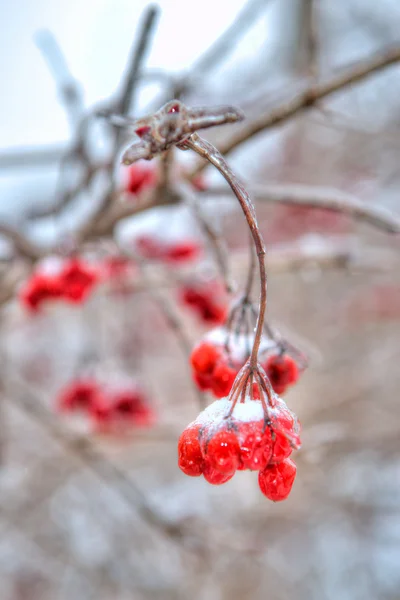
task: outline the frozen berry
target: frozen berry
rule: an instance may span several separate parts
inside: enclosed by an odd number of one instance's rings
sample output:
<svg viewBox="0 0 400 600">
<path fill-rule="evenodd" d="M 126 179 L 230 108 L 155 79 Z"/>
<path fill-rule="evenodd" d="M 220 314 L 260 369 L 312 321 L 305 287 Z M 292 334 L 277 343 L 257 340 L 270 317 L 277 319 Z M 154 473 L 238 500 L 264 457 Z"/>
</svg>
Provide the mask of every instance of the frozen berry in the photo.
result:
<svg viewBox="0 0 400 600">
<path fill-rule="evenodd" d="M 245 422 L 240 424 L 239 434 L 240 440 L 241 463 L 244 469 L 257 470 L 263 469 L 270 463 L 272 452 L 272 440 L 271 431 L 269 427 L 265 425 L 263 420 L 254 422 Z"/>
<path fill-rule="evenodd" d="M 215 368 L 212 374 L 211 388 L 213 393 L 217 398 L 221 398 L 227 396 L 231 390 L 237 374 L 237 370 L 230 367 L 224 362 L 220 362 Z"/>
<path fill-rule="evenodd" d="M 178 466 L 185 474 L 194 477 L 199 476 L 203 473 L 204 461 L 200 446 L 199 437 L 199 426 L 192 426 L 186 429 L 185 429 L 180 438 L 178 444 Z"/>
<path fill-rule="evenodd" d="M 209 342 L 203 342 L 194 348 L 190 358 L 191 364 L 193 368 L 197 373 L 206 374 L 211 374 L 215 367 L 217 362 L 221 355 L 221 349 Z"/>
<path fill-rule="evenodd" d="M 287 459 L 278 464 L 269 466 L 259 472 L 258 480 L 260 489 L 261 491 L 266 497 L 275 502 L 285 500 L 289 495 L 293 485 L 297 469 L 295 464 L 291 459 Z"/>
<path fill-rule="evenodd" d="M 281 394 L 286 390 L 288 386 L 296 382 L 299 376 L 299 370 L 296 362 L 287 353 L 282 355 L 273 355 L 268 358 L 265 364 L 265 370 L 273 388 L 277 394 Z"/>
<path fill-rule="evenodd" d="M 209 483 L 213 485 L 220 485 L 225 483 L 231 479 L 235 475 L 235 471 L 228 473 L 223 473 L 215 469 L 206 461 L 204 468 L 203 475 L 205 480 Z"/>
<path fill-rule="evenodd" d="M 240 449 L 238 440 L 235 433 L 232 431 L 218 431 L 207 441 L 205 453 L 208 465 L 222 473 L 230 473 L 235 471 L 239 465 L 240 457 Z"/>
</svg>

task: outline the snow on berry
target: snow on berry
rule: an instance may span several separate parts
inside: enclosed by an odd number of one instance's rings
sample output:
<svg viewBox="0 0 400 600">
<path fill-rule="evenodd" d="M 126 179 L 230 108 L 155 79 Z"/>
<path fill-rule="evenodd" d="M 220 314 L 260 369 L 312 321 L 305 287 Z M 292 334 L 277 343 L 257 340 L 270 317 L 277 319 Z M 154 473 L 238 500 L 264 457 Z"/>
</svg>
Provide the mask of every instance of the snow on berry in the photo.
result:
<svg viewBox="0 0 400 600">
<path fill-rule="evenodd" d="M 284 401 L 272 392 L 272 400 L 267 409 L 263 400 L 253 400 L 245 396 L 244 401 L 234 403 L 228 398 L 223 398 L 214 402 L 199 414 L 195 421 L 189 424 L 180 437 L 178 444 L 178 465 L 185 474 L 192 476 L 204 476 L 205 480 L 214 485 L 220 485 L 232 478 L 237 470 L 256 470 L 263 474 L 260 478 L 261 491 L 273 500 L 285 499 L 289 493 L 294 480 L 295 466 L 288 458 L 294 449 L 300 448 L 299 428 L 297 420 Z"/>
</svg>

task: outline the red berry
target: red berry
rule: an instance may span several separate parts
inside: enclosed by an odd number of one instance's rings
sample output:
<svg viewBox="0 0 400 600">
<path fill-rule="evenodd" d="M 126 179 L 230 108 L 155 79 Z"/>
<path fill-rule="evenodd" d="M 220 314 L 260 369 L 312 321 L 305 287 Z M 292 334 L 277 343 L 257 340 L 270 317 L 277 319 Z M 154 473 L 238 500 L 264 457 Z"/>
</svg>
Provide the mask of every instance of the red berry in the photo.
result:
<svg viewBox="0 0 400 600">
<path fill-rule="evenodd" d="M 270 463 L 272 452 L 272 439 L 271 432 L 268 426 L 265 426 L 263 420 L 255 422 L 248 422 L 240 423 L 239 429 L 239 433 L 241 457 L 241 463 L 244 469 L 257 470 L 263 469 Z"/>
<path fill-rule="evenodd" d="M 203 474 L 205 480 L 209 483 L 213 485 L 220 485 L 225 483 L 229 480 L 234 476 L 235 471 L 228 473 L 223 473 L 214 469 L 206 460 L 205 464 Z"/>
<path fill-rule="evenodd" d="M 20 298 L 22 303 L 29 311 L 34 312 L 38 311 L 42 303 L 49 300 L 59 298 L 61 294 L 61 287 L 58 277 L 53 277 L 38 273 L 36 273 L 26 282 L 20 293 Z"/>
<path fill-rule="evenodd" d="M 272 465 L 259 472 L 258 480 L 260 489 L 261 491 L 266 497 L 275 502 L 285 500 L 290 494 L 296 474 L 297 469 L 295 464 L 291 459 L 287 459 L 276 465 Z"/>
<path fill-rule="evenodd" d="M 210 342 L 205 341 L 196 346 L 192 352 L 190 359 L 191 365 L 196 372 L 202 374 L 211 374 L 215 367 L 217 362 L 221 355 L 221 349 Z"/>
<path fill-rule="evenodd" d="M 85 380 L 75 380 L 65 387 L 61 392 L 58 399 L 58 406 L 60 410 L 68 412 L 73 411 L 90 411 L 94 405 L 98 403 L 101 396 L 101 393 L 97 383 L 93 380 L 89 379 Z"/>
<path fill-rule="evenodd" d="M 287 354 L 275 355 L 269 357 L 266 362 L 264 367 L 273 388 L 276 393 L 280 394 L 284 392 L 288 386 L 296 382 L 299 376 L 299 370 L 296 362 Z"/>
<path fill-rule="evenodd" d="M 59 281 L 62 291 L 62 296 L 71 302 L 76 303 L 80 303 L 86 299 L 99 279 L 99 275 L 89 266 L 84 262 L 76 258 L 74 258 L 66 262 L 59 276 Z"/>
<path fill-rule="evenodd" d="M 166 247 L 164 254 L 165 259 L 170 262 L 176 263 L 180 263 L 185 262 L 196 259 L 200 253 L 200 247 L 196 243 L 189 241 L 185 241 L 173 244 Z"/>
<path fill-rule="evenodd" d="M 183 431 L 178 443 L 178 466 L 185 474 L 194 477 L 199 476 L 203 473 L 204 461 L 200 446 L 199 437 L 199 426 L 192 426 Z"/>
<path fill-rule="evenodd" d="M 230 367 L 224 362 L 220 362 L 215 368 L 212 373 L 211 383 L 211 387 L 212 391 L 216 397 L 221 398 L 227 396 L 231 390 L 238 371 Z"/>
<path fill-rule="evenodd" d="M 206 444 L 205 453 L 207 462 L 210 467 L 222 473 L 228 474 L 236 471 L 240 461 L 240 448 L 238 440 L 235 433 L 232 431 L 219 431 L 213 435 Z"/>
<path fill-rule="evenodd" d="M 273 448 L 271 462 L 278 463 L 289 457 L 296 446 L 300 446 L 300 440 L 296 426 L 296 423 L 294 418 L 288 409 L 281 405 L 277 405 L 277 415 L 273 420 L 272 426 L 275 436 L 273 443 Z"/>
<path fill-rule="evenodd" d="M 193 374 L 193 378 L 198 387 L 201 391 L 206 391 L 211 389 L 212 378 L 211 375 L 203 374 L 195 372 Z"/>
</svg>

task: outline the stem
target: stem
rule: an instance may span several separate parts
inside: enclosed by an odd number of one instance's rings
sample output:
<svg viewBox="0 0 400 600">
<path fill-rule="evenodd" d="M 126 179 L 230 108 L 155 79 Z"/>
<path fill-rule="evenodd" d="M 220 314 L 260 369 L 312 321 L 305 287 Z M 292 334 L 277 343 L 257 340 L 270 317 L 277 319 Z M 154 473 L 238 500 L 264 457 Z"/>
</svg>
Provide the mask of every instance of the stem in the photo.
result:
<svg viewBox="0 0 400 600">
<path fill-rule="evenodd" d="M 250 371 L 256 370 L 257 366 L 257 359 L 263 328 L 266 309 L 267 291 L 267 282 L 265 264 L 265 246 L 258 225 L 254 207 L 246 190 L 230 169 L 222 155 L 213 145 L 199 137 L 197 134 L 193 134 L 184 141 L 185 147 L 189 147 L 216 167 L 226 180 L 235 194 L 242 208 L 251 232 L 258 258 L 260 278 L 260 293 L 259 310 L 254 341 L 250 361 Z"/>
<path fill-rule="evenodd" d="M 256 265 L 255 260 L 255 255 L 253 249 L 252 239 L 250 237 L 250 243 L 249 247 L 250 255 L 250 262 L 248 271 L 248 275 L 245 290 L 244 301 L 249 303 L 252 288 L 253 284 L 255 269 Z"/>
</svg>

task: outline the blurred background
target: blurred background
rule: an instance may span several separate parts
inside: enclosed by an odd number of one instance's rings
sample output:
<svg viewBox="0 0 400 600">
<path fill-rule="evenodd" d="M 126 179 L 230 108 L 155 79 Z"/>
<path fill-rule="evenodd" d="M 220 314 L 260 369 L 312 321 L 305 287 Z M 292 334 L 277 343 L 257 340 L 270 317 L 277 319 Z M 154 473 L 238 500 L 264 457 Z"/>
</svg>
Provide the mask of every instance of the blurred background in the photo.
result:
<svg viewBox="0 0 400 600">
<path fill-rule="evenodd" d="M 138 39 L 146 1 L 72 0 L 66 5 L 45 0 L 0 0 L 2 93 L 0 99 L 0 296 L 1 305 L 0 418 L 0 595 L 2 600 L 126 599 L 289 600 L 398 600 L 400 591 L 400 408 L 398 403 L 400 344 L 400 198 L 400 6 L 396 0 L 249 0 L 188 2 L 163 0 L 128 114 L 137 117 L 151 112 L 178 94 L 189 105 L 234 105 L 243 108 L 247 121 L 206 131 L 204 136 L 229 154 L 229 163 L 250 188 L 268 251 L 268 321 L 309 356 L 310 366 L 284 398 L 303 424 L 302 449 L 295 455 L 299 473 L 289 500 L 274 505 L 259 493 L 256 473 L 240 472 L 224 486 L 211 486 L 200 478 L 191 479 L 178 470 L 176 444 L 183 429 L 201 411 L 186 352 L 212 327 L 182 301 L 182 288 L 220 278 L 218 268 L 190 199 L 200 199 L 204 217 L 216 225 L 227 244 L 231 275 L 240 289 L 246 280 L 248 257 L 246 224 L 235 199 L 221 189 L 221 177 L 209 167 L 202 173 L 202 192 L 186 192 L 189 200 L 138 210 L 142 195 L 126 193 L 126 173 L 116 160 L 112 171 L 98 171 L 90 186 L 79 186 L 79 178 L 87 165 L 76 147 L 82 116 L 94 107 L 114 109 L 133 44 Z M 79 248 L 90 261 L 130 254 L 140 237 L 177 242 L 191 240 L 202 248 L 198 261 L 168 265 L 148 255 L 121 280 L 109 279 L 97 287 L 84 304 L 50 303 L 38 312 L 27 310 L 20 293 L 46 254 L 66 256 L 78 243 L 73 234 L 88 218 L 96 233 Z M 59 413 L 60 390 L 84 373 L 107 384 L 128 380 L 144 389 L 155 418 L 146 426 L 107 432 L 95 428 L 86 419 Z M 114 181 L 114 191 L 130 216 L 97 231 L 90 219 L 107 183 L 105 176 Z M 96 118 L 85 133 L 85 148 L 94 164 L 113 152 L 114 129 Z M 189 153 L 175 150 L 173 174 L 194 172 L 202 163 Z M 78 191 L 63 206 L 51 209 L 78 182 Z M 66 57 L 67 68 L 56 58 L 55 39 Z M 357 70 L 328 94 L 329 83 Z M 292 114 L 289 109 L 308 90 L 313 91 Z M 255 122 L 261 124 L 257 133 L 245 135 Z M 16 231 L 35 248 L 26 250 Z M 269 122 L 267 116 L 280 113 L 283 119 Z M 73 101 L 63 85 L 71 82 Z"/>
</svg>

